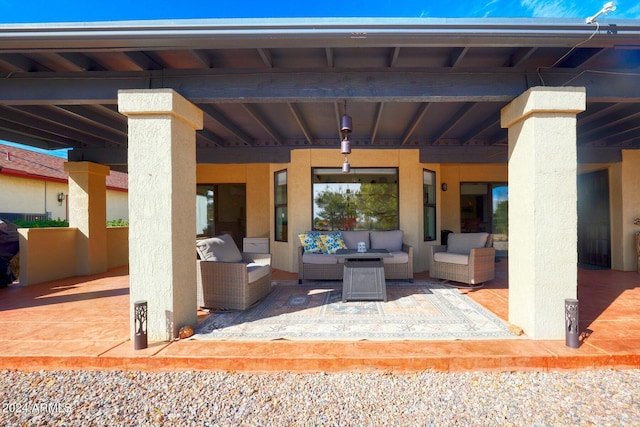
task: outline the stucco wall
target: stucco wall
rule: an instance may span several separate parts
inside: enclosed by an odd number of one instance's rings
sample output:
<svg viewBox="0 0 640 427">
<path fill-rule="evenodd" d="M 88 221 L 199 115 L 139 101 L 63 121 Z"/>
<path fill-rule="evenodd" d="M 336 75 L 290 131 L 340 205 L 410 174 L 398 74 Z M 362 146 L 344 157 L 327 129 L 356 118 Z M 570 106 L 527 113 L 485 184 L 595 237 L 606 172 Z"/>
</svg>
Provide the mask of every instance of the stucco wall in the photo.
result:
<svg viewBox="0 0 640 427">
<path fill-rule="evenodd" d="M 77 260 L 77 238 L 78 230 L 74 228 L 35 228 L 33 229 L 19 229 L 20 249 L 20 275 L 19 279 L 20 285 L 31 285 L 62 278 L 76 276 Z"/>
<path fill-rule="evenodd" d="M 129 261 L 128 227 L 110 227 L 106 229 L 107 243 L 107 268 L 112 268 L 120 266 L 128 265 Z"/>
<path fill-rule="evenodd" d="M 107 220 L 119 220 L 117 219 L 127 220 L 129 219 L 128 210 L 128 194 L 127 192 L 112 190 L 106 190 L 106 216 Z"/>
<path fill-rule="evenodd" d="M 51 218 L 55 220 L 68 220 L 68 207 L 66 198 L 68 194 L 68 184 L 64 182 L 49 181 L 23 178 L 6 175 L 0 175 L 0 212 L 17 213 L 42 213 L 51 212 Z M 107 190 L 106 194 L 107 208 L 107 220 L 115 220 L 119 219 L 128 220 L 128 193 L 123 191 Z M 58 202 L 58 193 L 62 193 L 66 196 L 64 201 Z"/>
<path fill-rule="evenodd" d="M 19 213 L 42 213 L 51 212 L 51 219 L 67 219 L 67 211 L 66 200 L 61 203 L 58 202 L 57 197 L 58 193 L 62 193 L 67 194 L 67 183 L 29 179 L 4 175 L 0 175 L 0 187 L 2 190 L 0 193 L 0 212 Z"/>
</svg>

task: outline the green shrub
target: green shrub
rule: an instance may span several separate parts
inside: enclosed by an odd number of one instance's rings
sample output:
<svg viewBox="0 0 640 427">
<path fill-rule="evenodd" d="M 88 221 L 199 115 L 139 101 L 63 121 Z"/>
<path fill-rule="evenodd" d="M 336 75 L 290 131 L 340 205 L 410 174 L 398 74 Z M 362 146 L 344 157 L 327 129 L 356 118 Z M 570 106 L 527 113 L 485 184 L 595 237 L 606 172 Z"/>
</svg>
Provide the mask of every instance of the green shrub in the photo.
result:
<svg viewBox="0 0 640 427">
<path fill-rule="evenodd" d="M 20 228 L 36 228 L 59 227 L 68 227 L 69 225 L 68 221 L 64 220 L 45 219 L 34 221 L 29 221 L 17 219 L 11 222 L 15 223 L 14 224 Z"/>
<path fill-rule="evenodd" d="M 126 227 L 129 225 L 128 221 L 120 219 L 116 219 L 118 220 L 111 220 L 107 221 L 107 227 Z"/>
</svg>

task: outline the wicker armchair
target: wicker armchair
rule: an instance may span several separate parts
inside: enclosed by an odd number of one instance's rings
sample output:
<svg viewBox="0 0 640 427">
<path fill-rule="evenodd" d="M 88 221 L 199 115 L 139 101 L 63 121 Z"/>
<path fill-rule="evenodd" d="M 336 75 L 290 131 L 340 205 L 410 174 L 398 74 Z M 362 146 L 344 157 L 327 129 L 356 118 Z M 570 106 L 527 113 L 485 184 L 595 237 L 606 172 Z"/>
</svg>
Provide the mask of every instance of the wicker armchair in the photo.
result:
<svg viewBox="0 0 640 427">
<path fill-rule="evenodd" d="M 206 308 L 231 309 L 244 310 L 267 295 L 271 289 L 271 254 L 242 253 L 242 262 L 225 262 L 197 260 L 197 288 L 198 306 Z"/>
<path fill-rule="evenodd" d="M 430 277 L 465 283 L 472 285 L 477 285 L 493 279 L 495 275 L 495 251 L 493 247 L 493 235 L 486 233 L 466 233 L 462 234 L 449 234 L 448 239 L 449 245 L 431 246 L 432 258 L 432 265 L 429 273 Z"/>
</svg>

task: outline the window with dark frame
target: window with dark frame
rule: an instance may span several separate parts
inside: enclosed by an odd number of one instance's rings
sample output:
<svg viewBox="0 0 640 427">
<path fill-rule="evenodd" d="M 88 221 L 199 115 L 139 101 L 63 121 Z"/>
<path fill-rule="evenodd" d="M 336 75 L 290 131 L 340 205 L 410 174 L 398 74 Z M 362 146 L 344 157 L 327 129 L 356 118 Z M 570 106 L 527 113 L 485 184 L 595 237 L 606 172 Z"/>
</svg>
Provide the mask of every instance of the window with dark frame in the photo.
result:
<svg viewBox="0 0 640 427">
<path fill-rule="evenodd" d="M 423 225 L 424 241 L 431 241 L 436 240 L 436 193 L 435 188 L 436 176 L 434 171 L 423 169 Z"/>
<path fill-rule="evenodd" d="M 341 168 L 312 168 L 313 197 L 313 230 L 392 230 L 399 229 L 399 203 L 398 168 L 372 168 L 351 168 L 351 173 L 343 173 Z"/>
<path fill-rule="evenodd" d="M 283 170 L 274 173 L 274 194 L 275 216 L 275 241 L 280 241 L 284 242 L 288 241 L 288 217 L 287 194 L 287 170 Z"/>
</svg>

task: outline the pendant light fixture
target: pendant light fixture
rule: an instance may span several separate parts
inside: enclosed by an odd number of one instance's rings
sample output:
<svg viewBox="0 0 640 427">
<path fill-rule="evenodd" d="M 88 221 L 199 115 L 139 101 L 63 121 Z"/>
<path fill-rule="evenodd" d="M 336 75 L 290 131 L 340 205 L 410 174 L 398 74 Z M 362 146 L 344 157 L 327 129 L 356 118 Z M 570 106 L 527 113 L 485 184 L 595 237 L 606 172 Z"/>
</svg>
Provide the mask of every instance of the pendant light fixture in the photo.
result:
<svg viewBox="0 0 640 427">
<path fill-rule="evenodd" d="M 351 152 L 351 146 L 350 141 L 348 137 L 352 130 L 352 121 L 351 117 L 347 113 L 347 103 L 345 99 L 344 108 L 344 114 L 341 118 L 340 123 L 340 131 L 343 137 L 341 144 L 341 154 L 345 154 L 344 164 L 343 162 L 342 171 L 344 173 L 350 173 L 350 165 L 348 160 L 348 156 Z"/>
</svg>

